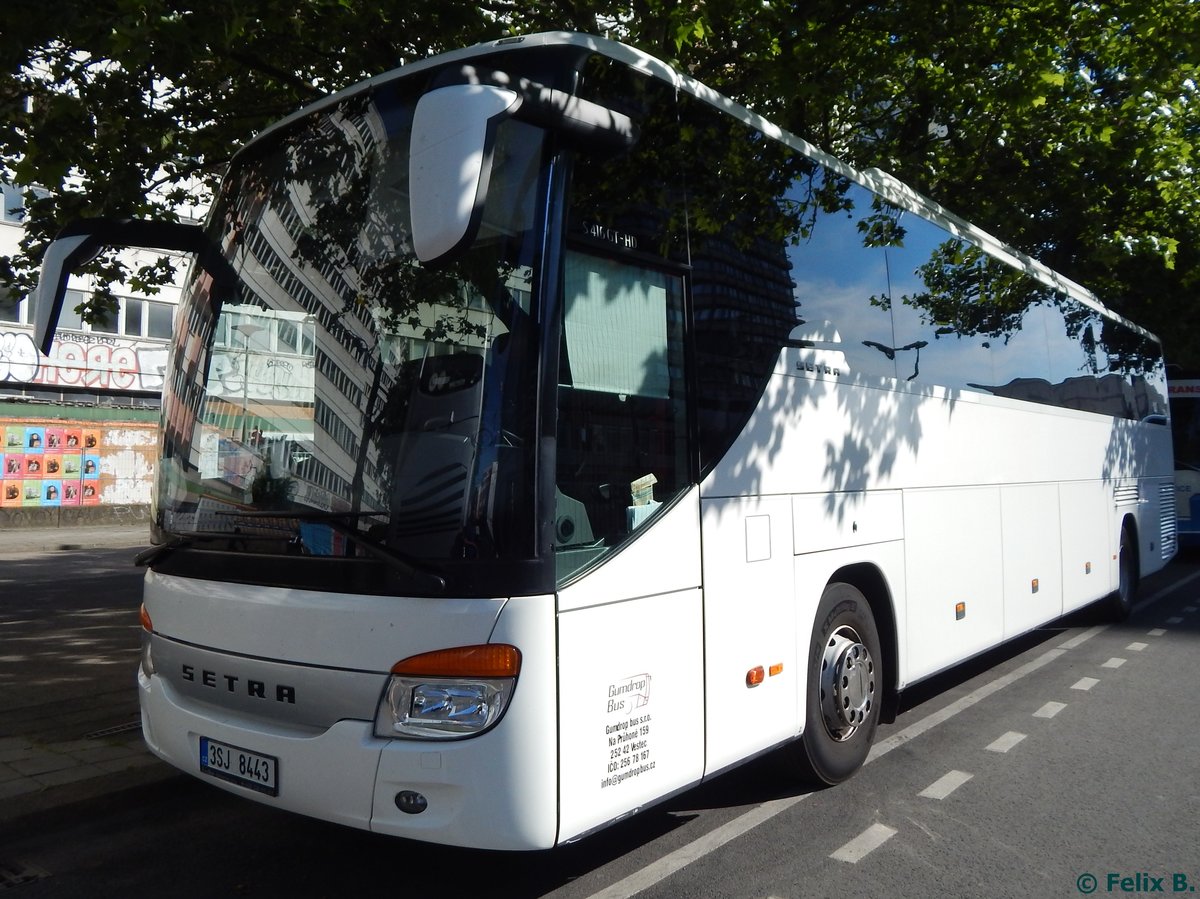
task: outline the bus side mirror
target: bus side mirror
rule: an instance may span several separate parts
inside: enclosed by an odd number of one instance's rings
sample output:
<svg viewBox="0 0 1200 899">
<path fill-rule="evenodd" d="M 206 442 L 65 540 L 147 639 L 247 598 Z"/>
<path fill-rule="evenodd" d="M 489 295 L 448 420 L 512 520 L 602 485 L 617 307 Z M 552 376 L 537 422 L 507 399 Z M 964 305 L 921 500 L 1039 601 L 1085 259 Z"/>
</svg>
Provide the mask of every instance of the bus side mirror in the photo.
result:
<svg viewBox="0 0 1200 899">
<path fill-rule="evenodd" d="M 214 286 L 227 290 L 236 290 L 237 274 L 215 245 L 209 240 L 201 226 L 186 223 L 96 218 L 69 223 L 54 239 L 45 250 L 38 285 L 34 294 L 35 344 L 44 356 L 50 353 L 70 273 L 94 259 L 105 247 L 136 247 L 148 249 L 185 251 L 195 254 L 198 262 L 213 278 Z"/>
<path fill-rule="evenodd" d="M 95 220 L 72 223 L 62 230 L 46 248 L 43 258 L 40 276 L 34 296 L 35 344 L 44 356 L 50 353 L 70 273 L 95 258 L 105 245 L 92 226 Z"/>
<path fill-rule="evenodd" d="M 473 239 L 479 226 L 490 180 L 496 126 L 520 100 L 517 92 L 492 85 L 461 84 L 438 88 L 423 95 L 418 101 L 414 115 L 409 161 L 409 179 L 413 250 L 418 259 L 425 263 L 437 261 Z"/>
<path fill-rule="evenodd" d="M 435 263 L 473 241 L 480 225 L 491 175 L 497 126 L 509 116 L 556 133 L 566 140 L 590 151 L 626 151 L 636 143 L 638 130 L 628 115 L 522 78 L 513 78 L 504 73 L 465 67 L 445 72 L 442 80 L 453 82 L 432 89 L 419 98 L 414 113 L 409 160 L 409 194 L 413 250 L 420 263 Z"/>
</svg>

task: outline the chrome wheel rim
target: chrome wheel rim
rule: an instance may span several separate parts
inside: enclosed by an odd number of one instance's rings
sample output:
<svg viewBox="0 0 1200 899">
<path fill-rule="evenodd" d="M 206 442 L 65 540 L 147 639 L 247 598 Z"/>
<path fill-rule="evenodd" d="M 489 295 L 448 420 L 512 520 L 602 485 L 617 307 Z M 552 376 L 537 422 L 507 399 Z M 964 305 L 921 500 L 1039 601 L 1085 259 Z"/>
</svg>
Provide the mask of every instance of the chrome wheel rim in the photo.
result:
<svg viewBox="0 0 1200 899">
<path fill-rule="evenodd" d="M 855 630 L 848 626 L 841 626 L 829 635 L 823 651 L 820 674 L 820 692 L 822 715 L 829 736 L 839 742 L 847 740 L 865 723 L 874 705 L 876 688 L 875 664 L 870 652 Z"/>
</svg>

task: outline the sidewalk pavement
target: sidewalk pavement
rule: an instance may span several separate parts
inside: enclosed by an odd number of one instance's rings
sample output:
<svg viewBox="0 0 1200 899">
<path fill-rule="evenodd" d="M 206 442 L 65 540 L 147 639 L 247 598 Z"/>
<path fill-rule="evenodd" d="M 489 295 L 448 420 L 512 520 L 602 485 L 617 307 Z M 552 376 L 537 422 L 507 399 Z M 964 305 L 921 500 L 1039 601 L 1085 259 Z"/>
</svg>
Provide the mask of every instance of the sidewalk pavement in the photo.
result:
<svg viewBox="0 0 1200 899">
<path fill-rule="evenodd" d="M 129 662 L 128 690 L 113 691 L 112 695 L 92 695 L 89 703 L 54 701 L 16 707 L 0 700 L 0 838 L 9 827 L 29 816 L 169 777 L 177 772 L 151 755 L 142 742 L 133 677 L 137 656 Z M 150 543 L 148 524 L 142 522 L 134 524 L 0 530 L 0 560 L 28 555 L 102 548 L 128 548 L 131 554 Z M 111 727 L 113 710 L 119 708 L 126 721 Z"/>
<path fill-rule="evenodd" d="M 24 552 L 42 552 L 99 548 L 142 547 L 150 544 L 149 523 L 142 521 L 128 524 L 109 524 L 72 527 L 0 529 L 0 554 Z"/>
</svg>

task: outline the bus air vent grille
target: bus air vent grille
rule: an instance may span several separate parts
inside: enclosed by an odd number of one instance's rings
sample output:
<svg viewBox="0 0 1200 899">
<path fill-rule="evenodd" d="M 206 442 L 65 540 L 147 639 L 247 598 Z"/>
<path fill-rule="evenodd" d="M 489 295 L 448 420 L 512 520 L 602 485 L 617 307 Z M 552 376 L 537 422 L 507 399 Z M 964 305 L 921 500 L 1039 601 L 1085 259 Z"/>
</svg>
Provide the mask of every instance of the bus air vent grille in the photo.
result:
<svg viewBox="0 0 1200 899">
<path fill-rule="evenodd" d="M 1160 525 L 1160 545 L 1163 559 L 1169 559 L 1177 550 L 1177 528 L 1175 504 L 1175 492 L 1174 483 L 1160 485 L 1159 490 Z"/>
<path fill-rule="evenodd" d="M 1116 505 L 1121 506 L 1121 505 L 1136 504 L 1139 500 L 1139 486 L 1137 482 L 1130 482 L 1116 485 L 1114 492 L 1114 500 Z"/>
</svg>

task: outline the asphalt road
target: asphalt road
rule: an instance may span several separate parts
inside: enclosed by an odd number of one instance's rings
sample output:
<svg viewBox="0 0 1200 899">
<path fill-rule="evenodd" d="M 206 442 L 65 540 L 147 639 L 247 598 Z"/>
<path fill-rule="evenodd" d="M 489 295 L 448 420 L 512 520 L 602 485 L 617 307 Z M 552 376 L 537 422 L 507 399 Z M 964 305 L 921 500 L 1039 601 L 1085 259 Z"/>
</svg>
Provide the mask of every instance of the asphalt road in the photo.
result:
<svg viewBox="0 0 1200 899">
<path fill-rule="evenodd" d="M 352 890 L 414 896 L 692 897 L 925 896 L 1064 896 L 1191 892 L 1200 881 L 1200 756 L 1192 746 L 1200 721 L 1200 692 L 1194 687 L 1200 622 L 1200 560 L 1188 557 L 1143 586 L 1143 604 L 1128 622 L 1113 626 L 1086 611 L 909 693 L 897 722 L 882 729 L 868 766 L 838 788 L 807 793 L 789 781 L 783 756 L 764 757 L 586 840 L 548 853 L 504 854 L 426 846 L 303 819 L 235 798 L 155 762 L 112 779 L 100 778 L 47 791 L 22 815 L 0 815 L 0 888 L 7 875 L 14 897 L 117 896 L 343 896 Z M 52 741 L 128 716 L 136 654 L 137 578 L 125 550 L 31 556 L 15 574 L 6 560 L 0 585 L 24 584 L 17 606 L 29 640 L 0 648 L 0 722 L 19 720 L 13 691 L 23 671 L 39 671 L 38 689 L 73 723 L 66 729 L 30 714 L 28 726 Z M 18 620 L 7 588 L 0 623 Z"/>
</svg>

